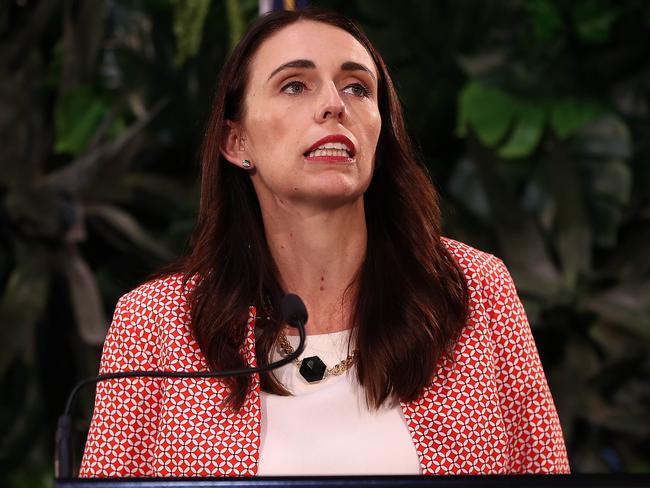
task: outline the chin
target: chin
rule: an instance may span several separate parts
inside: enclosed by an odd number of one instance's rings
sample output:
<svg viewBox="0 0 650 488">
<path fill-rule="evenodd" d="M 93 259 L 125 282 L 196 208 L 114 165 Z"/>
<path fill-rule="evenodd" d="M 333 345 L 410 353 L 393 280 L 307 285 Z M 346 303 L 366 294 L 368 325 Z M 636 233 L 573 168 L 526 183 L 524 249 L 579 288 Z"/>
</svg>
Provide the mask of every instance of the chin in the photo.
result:
<svg viewBox="0 0 650 488">
<path fill-rule="evenodd" d="M 308 195 L 305 195 L 305 199 L 309 200 L 316 206 L 323 208 L 339 208 L 343 206 L 349 205 L 355 202 L 362 202 L 365 189 L 340 189 L 342 188 L 334 189 L 330 188 L 325 191 L 312 192 Z"/>
<path fill-rule="evenodd" d="M 361 181 L 356 174 L 354 178 L 350 178 L 348 175 L 332 172 L 328 175 L 320 175 L 320 177 L 310 181 L 310 188 L 304 188 L 315 196 L 320 195 L 324 198 L 354 199 L 364 194 L 370 183 L 370 178 L 364 178 Z"/>
</svg>

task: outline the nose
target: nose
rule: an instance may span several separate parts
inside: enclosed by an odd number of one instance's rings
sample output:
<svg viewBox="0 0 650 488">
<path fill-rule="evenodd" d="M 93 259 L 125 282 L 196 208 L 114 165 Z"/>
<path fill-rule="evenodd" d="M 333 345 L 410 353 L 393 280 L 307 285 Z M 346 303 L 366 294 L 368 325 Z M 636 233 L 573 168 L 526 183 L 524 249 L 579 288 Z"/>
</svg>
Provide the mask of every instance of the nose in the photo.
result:
<svg viewBox="0 0 650 488">
<path fill-rule="evenodd" d="M 318 104 L 315 116 L 316 115 L 317 122 L 324 122 L 330 119 L 335 119 L 340 122 L 344 122 L 346 115 L 346 106 L 337 89 L 334 83 L 327 83 L 323 88 Z"/>
</svg>

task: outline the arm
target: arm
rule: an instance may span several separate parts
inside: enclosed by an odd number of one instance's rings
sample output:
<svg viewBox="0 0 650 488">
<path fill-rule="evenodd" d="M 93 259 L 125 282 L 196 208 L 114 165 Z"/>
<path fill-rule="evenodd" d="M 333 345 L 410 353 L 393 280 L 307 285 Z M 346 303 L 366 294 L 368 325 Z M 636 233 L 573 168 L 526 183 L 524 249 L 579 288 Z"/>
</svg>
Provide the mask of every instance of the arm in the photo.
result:
<svg viewBox="0 0 650 488">
<path fill-rule="evenodd" d="M 519 299 L 512 278 L 502 261 L 498 260 L 487 285 L 490 292 L 487 305 L 490 317 L 494 347 L 494 359 L 498 392 L 503 412 L 503 418 L 509 438 L 510 463 L 507 470 L 512 473 L 569 473 L 569 466 L 560 424 L 524 309 Z"/>
<path fill-rule="evenodd" d="M 157 413 L 160 397 L 160 379 L 130 379 L 101 381 L 97 386 L 94 411 L 79 475 L 83 477 L 107 477 L 146 476 L 150 473 L 151 451 L 157 428 Z M 152 364 L 151 358 L 157 357 L 157 345 L 151 330 L 151 322 L 144 315 L 146 308 L 137 306 L 138 290 L 134 290 L 120 298 L 103 349 L 100 373 L 157 369 L 156 364 Z"/>
</svg>

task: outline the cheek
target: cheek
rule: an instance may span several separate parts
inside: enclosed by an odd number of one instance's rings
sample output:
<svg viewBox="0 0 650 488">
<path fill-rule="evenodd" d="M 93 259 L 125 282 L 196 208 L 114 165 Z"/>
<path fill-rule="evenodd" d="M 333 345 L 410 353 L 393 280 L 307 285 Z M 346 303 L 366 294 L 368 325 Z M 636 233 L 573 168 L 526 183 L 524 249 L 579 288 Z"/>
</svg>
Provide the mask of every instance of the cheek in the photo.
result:
<svg viewBox="0 0 650 488">
<path fill-rule="evenodd" d="M 362 121 L 364 134 L 368 145 L 374 151 L 376 148 L 381 129 L 381 117 L 378 110 L 375 108 L 369 110 L 365 110 L 360 119 Z"/>
<path fill-rule="evenodd" d="M 267 154 L 273 141 L 278 141 L 278 138 L 284 130 L 282 120 L 275 117 L 267 111 L 262 110 L 258 110 L 254 116 L 249 117 L 248 123 L 249 131 L 249 135 L 252 147 L 259 155 L 263 155 Z"/>
<path fill-rule="evenodd" d="M 379 137 L 381 130 L 382 124 L 381 117 L 378 111 L 377 110 L 375 117 L 373 121 L 375 123 L 373 124 L 374 132 L 373 132 L 375 143 L 375 147 Z"/>
<path fill-rule="evenodd" d="M 251 145 L 252 154 L 259 163 L 265 163 L 275 165 L 283 163 L 284 159 L 295 153 L 298 154 L 300 146 L 300 129 L 301 125 L 295 112 L 290 110 L 278 110 L 272 111 L 261 109 L 247 119 L 247 124 L 250 129 L 248 133 Z"/>
</svg>

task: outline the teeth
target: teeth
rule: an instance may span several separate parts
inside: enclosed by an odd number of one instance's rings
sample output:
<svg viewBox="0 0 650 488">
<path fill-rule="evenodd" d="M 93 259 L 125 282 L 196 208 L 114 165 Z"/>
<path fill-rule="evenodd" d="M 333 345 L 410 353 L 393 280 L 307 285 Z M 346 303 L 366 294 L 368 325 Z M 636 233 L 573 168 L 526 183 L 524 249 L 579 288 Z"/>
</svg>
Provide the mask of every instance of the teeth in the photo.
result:
<svg viewBox="0 0 650 488">
<path fill-rule="evenodd" d="M 322 145 L 317 148 L 318 149 L 333 149 L 348 150 L 348 146 L 343 143 L 331 142 Z"/>
<path fill-rule="evenodd" d="M 329 156 L 346 157 L 350 158 L 350 152 L 347 146 L 343 143 L 334 142 L 330 142 L 319 146 L 316 150 L 312 151 L 308 154 L 308 157 Z"/>
<path fill-rule="evenodd" d="M 337 149 L 320 149 L 320 148 L 307 154 L 308 157 L 331 156 L 342 157 L 349 158 L 350 156 L 347 150 Z"/>
</svg>

